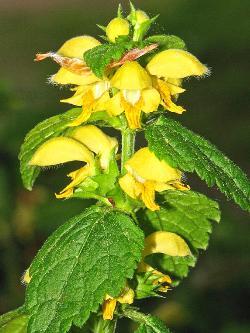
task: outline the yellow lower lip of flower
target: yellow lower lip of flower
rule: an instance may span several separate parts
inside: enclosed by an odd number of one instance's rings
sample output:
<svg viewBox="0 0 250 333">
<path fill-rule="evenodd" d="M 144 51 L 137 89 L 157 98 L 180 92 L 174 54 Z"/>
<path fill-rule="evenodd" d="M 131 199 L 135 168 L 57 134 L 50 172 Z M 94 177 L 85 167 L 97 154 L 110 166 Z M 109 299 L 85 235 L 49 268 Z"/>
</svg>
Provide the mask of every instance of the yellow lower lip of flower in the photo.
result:
<svg viewBox="0 0 250 333">
<path fill-rule="evenodd" d="M 157 80 L 157 86 L 160 93 L 162 99 L 162 103 L 165 108 L 169 111 L 174 113 L 181 114 L 186 111 L 183 107 L 177 105 L 172 101 L 171 96 L 171 88 L 169 88 L 168 83 L 163 81 L 163 80 L 158 79 L 160 80 Z"/>
<path fill-rule="evenodd" d="M 89 176 L 95 175 L 94 174 L 94 167 L 89 165 L 87 165 L 83 167 L 73 172 L 72 172 L 68 175 L 72 180 L 69 185 L 66 186 L 59 194 L 55 194 L 56 198 L 59 199 L 66 199 L 72 196 L 74 192 L 74 188 L 79 185 Z"/>
<path fill-rule="evenodd" d="M 126 118 L 128 122 L 129 127 L 132 129 L 137 129 L 141 128 L 141 125 L 140 120 L 143 104 L 143 100 L 141 96 L 139 99 L 134 105 L 127 101 L 122 94 L 121 99 L 121 104 L 124 109 Z"/>
</svg>

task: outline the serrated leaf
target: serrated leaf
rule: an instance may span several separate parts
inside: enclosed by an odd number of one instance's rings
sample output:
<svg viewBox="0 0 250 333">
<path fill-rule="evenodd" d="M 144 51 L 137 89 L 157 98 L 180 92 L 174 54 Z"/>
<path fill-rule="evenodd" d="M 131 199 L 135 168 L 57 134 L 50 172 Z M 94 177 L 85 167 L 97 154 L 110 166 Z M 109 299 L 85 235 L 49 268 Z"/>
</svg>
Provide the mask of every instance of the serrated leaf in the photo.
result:
<svg viewBox="0 0 250 333">
<path fill-rule="evenodd" d="M 208 245 L 209 235 L 212 230 L 211 221 L 220 222 L 220 212 L 218 204 L 214 201 L 199 193 L 191 191 L 185 191 L 169 190 L 164 193 L 162 204 L 162 208 L 158 211 L 152 212 L 154 211 L 146 210 L 146 216 L 148 221 L 143 222 L 148 228 L 151 227 L 150 232 L 161 230 L 178 234 L 180 236 L 190 244 L 193 249 L 206 249 Z"/>
<path fill-rule="evenodd" d="M 188 172 L 196 172 L 198 176 L 208 184 L 208 186 L 217 185 L 220 190 L 230 199 L 232 199 L 245 210 L 250 210 L 250 184 L 244 172 L 229 159 L 212 144 L 208 141 L 184 127 L 179 123 L 172 119 L 161 116 L 157 121 L 149 126 L 146 130 L 146 137 L 148 141 L 150 150 L 153 151 L 160 160 L 164 160 L 172 166 Z"/>
<path fill-rule="evenodd" d="M 131 308 L 128 308 L 124 309 L 124 315 L 129 318 L 136 322 L 140 323 L 140 324 L 139 328 L 133 333 L 171 333 L 169 329 L 166 327 L 164 322 L 157 317 L 150 315 L 146 315 Z"/>
<path fill-rule="evenodd" d="M 96 76 L 100 78 L 103 78 L 105 71 L 106 67 L 113 61 L 116 61 L 120 59 L 125 52 L 133 47 L 133 42 L 129 41 L 125 41 L 123 42 L 111 44 L 105 44 L 99 45 L 91 49 L 84 53 L 84 59 L 86 63 L 91 69 Z"/>
<path fill-rule="evenodd" d="M 174 35 L 153 35 L 155 36 L 151 36 L 145 39 L 145 42 L 153 43 L 157 43 L 159 45 L 158 52 L 161 51 L 169 49 L 181 49 L 185 50 L 186 48 L 185 42 L 180 38 Z"/>
<path fill-rule="evenodd" d="M 137 263 L 141 258 L 144 240 L 143 234 L 130 217 L 122 213 L 108 208 L 93 206 L 80 215 L 72 219 L 59 228 L 46 242 L 37 255 L 30 268 L 31 281 L 27 288 L 26 299 L 26 307 L 31 316 L 28 328 L 28 333 L 61 333 L 68 332 L 72 324 L 81 327 L 87 320 L 91 312 L 96 312 L 100 303 L 102 303 L 106 294 L 116 297 L 125 285 L 126 279 L 132 277 Z"/>
<path fill-rule="evenodd" d="M 0 333 L 26 333 L 27 331 L 28 320 L 28 316 L 23 313 L 23 308 L 19 308 L 19 309 L 9 312 L 1 316 L 0 317 Z"/>
</svg>

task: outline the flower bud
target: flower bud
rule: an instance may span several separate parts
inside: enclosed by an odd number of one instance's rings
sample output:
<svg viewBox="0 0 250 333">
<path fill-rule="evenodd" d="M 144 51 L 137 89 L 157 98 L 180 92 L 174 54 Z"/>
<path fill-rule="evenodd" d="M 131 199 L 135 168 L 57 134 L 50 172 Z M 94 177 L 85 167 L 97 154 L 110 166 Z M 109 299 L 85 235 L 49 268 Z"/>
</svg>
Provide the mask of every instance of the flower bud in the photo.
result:
<svg viewBox="0 0 250 333">
<path fill-rule="evenodd" d="M 150 19 L 148 15 L 145 12 L 141 10 L 137 10 L 136 13 L 136 23 L 141 24 L 146 21 Z"/>
<path fill-rule="evenodd" d="M 127 36 L 129 33 L 129 25 L 128 21 L 122 18 L 114 18 L 114 19 L 110 21 L 110 22 L 106 28 L 106 33 L 108 38 L 111 42 L 115 43 L 116 38 L 120 36 Z"/>
</svg>

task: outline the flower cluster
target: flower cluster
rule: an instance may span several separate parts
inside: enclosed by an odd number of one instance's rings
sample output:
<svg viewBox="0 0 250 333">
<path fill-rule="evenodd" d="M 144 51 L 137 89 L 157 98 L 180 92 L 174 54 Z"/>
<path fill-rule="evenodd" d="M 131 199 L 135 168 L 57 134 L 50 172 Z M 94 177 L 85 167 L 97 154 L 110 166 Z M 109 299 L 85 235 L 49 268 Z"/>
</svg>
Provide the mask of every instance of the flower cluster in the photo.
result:
<svg viewBox="0 0 250 333">
<path fill-rule="evenodd" d="M 123 209 L 132 214 L 141 208 L 146 208 L 152 211 L 161 209 L 155 194 L 170 190 L 189 191 L 189 186 L 183 183 L 182 172 L 162 161 L 146 146 L 134 152 L 134 141 L 135 133 L 143 130 L 152 113 L 165 111 L 181 114 L 186 110 L 181 106 L 176 104 L 178 96 L 186 90 L 182 87 L 183 79 L 192 76 L 200 77 L 208 73 L 208 69 L 194 56 L 182 48 L 160 47 L 160 43 L 152 43 L 143 39 L 155 18 L 150 19 L 146 13 L 132 8 L 130 15 L 126 18 L 120 14 L 105 27 L 101 27 L 106 33 L 104 45 L 91 36 L 75 37 L 65 42 L 57 52 L 50 52 L 36 55 L 37 62 L 49 57 L 61 66 L 58 72 L 50 77 L 51 83 L 68 87 L 74 92 L 72 96 L 60 101 L 78 107 L 76 117 L 67 124 L 67 128 L 64 133 L 45 142 L 38 148 L 29 162 L 30 166 L 46 167 L 76 161 L 83 163 L 80 168 L 68 174 L 71 182 L 55 196 L 61 200 L 72 197 L 93 198 L 108 205 Z M 165 232 L 157 232 L 146 238 L 143 259 L 154 252 L 180 256 L 189 255 L 189 248 L 177 235 Z M 146 272 L 139 284 L 145 287 L 150 280 L 147 295 L 155 295 L 157 291 L 166 292 L 172 279 L 142 261 L 138 269 L 139 273 Z M 86 62 L 85 55 L 91 51 L 101 50 L 101 46 L 105 45 L 112 50 L 114 46 L 119 47 L 123 42 L 126 46 L 119 59 L 114 55 L 101 76 Z M 134 291 L 128 285 L 117 299 L 107 295 L 102 306 L 104 319 L 112 319 L 117 302 L 122 303 L 132 303 L 135 296 Z M 119 147 L 118 140 L 104 132 L 93 120 L 96 114 L 104 115 L 110 119 L 119 119 L 118 124 L 115 129 L 121 131 L 123 144 Z M 140 290 L 137 294 L 137 298 L 144 293 Z M 179 244 L 177 249 L 172 244 Z"/>
</svg>

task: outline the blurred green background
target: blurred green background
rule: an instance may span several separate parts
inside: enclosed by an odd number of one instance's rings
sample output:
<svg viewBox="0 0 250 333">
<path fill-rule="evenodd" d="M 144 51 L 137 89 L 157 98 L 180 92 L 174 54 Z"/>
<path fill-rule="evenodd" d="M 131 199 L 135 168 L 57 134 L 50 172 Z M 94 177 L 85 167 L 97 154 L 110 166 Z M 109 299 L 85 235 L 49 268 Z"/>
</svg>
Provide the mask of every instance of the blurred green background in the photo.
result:
<svg viewBox="0 0 250 333">
<path fill-rule="evenodd" d="M 106 25 L 115 14 L 119 2 L 128 7 L 127 1 L 73 0 L 9 0 L 0 2 L 0 66 L 1 70 L 0 81 L 0 249 L 0 314 L 23 304 L 25 287 L 20 284 L 21 276 L 48 235 L 68 218 L 80 212 L 84 204 L 79 201 L 70 201 L 62 202 L 55 199 L 53 193 L 62 187 L 61 178 L 65 179 L 65 169 L 50 170 L 43 173 L 31 193 L 23 189 L 19 175 L 17 154 L 26 132 L 41 120 L 64 111 L 68 107 L 58 103 L 60 97 L 69 95 L 66 89 L 62 89 L 46 84 L 47 77 L 56 72 L 58 66 L 48 60 L 40 64 L 33 63 L 34 53 L 58 49 L 64 41 L 76 35 L 89 34 L 97 37 L 100 32 L 95 23 Z M 208 1 L 192 0 L 150 0 L 144 1 L 134 0 L 135 5 L 153 15 L 160 13 L 160 18 L 153 28 L 153 33 L 163 33 L 176 34 L 185 40 L 190 51 L 212 69 L 212 75 L 208 78 L 198 81 L 193 79 L 185 83 L 186 93 L 181 96 L 179 103 L 189 110 L 180 119 L 182 123 L 209 139 L 246 171 L 249 165 L 249 72 L 250 32 L 248 28 L 249 20 L 249 0 L 212 0 Z M 152 311 L 166 321 L 168 326 L 176 333 L 209 333 L 213 332 L 226 333 L 243 333 L 250 332 L 250 324 L 247 319 L 248 311 L 247 305 L 250 297 L 249 216 L 233 204 L 228 202 L 216 189 L 209 189 L 194 177 L 190 177 L 189 181 L 193 189 L 204 192 L 220 202 L 222 210 L 222 223 L 215 226 L 208 251 L 201 254 L 198 264 L 187 279 L 176 289 L 168 293 L 166 299 L 146 301 L 140 304 L 145 311 Z M 127 323 L 121 322 L 120 331 L 128 332 Z"/>
</svg>

